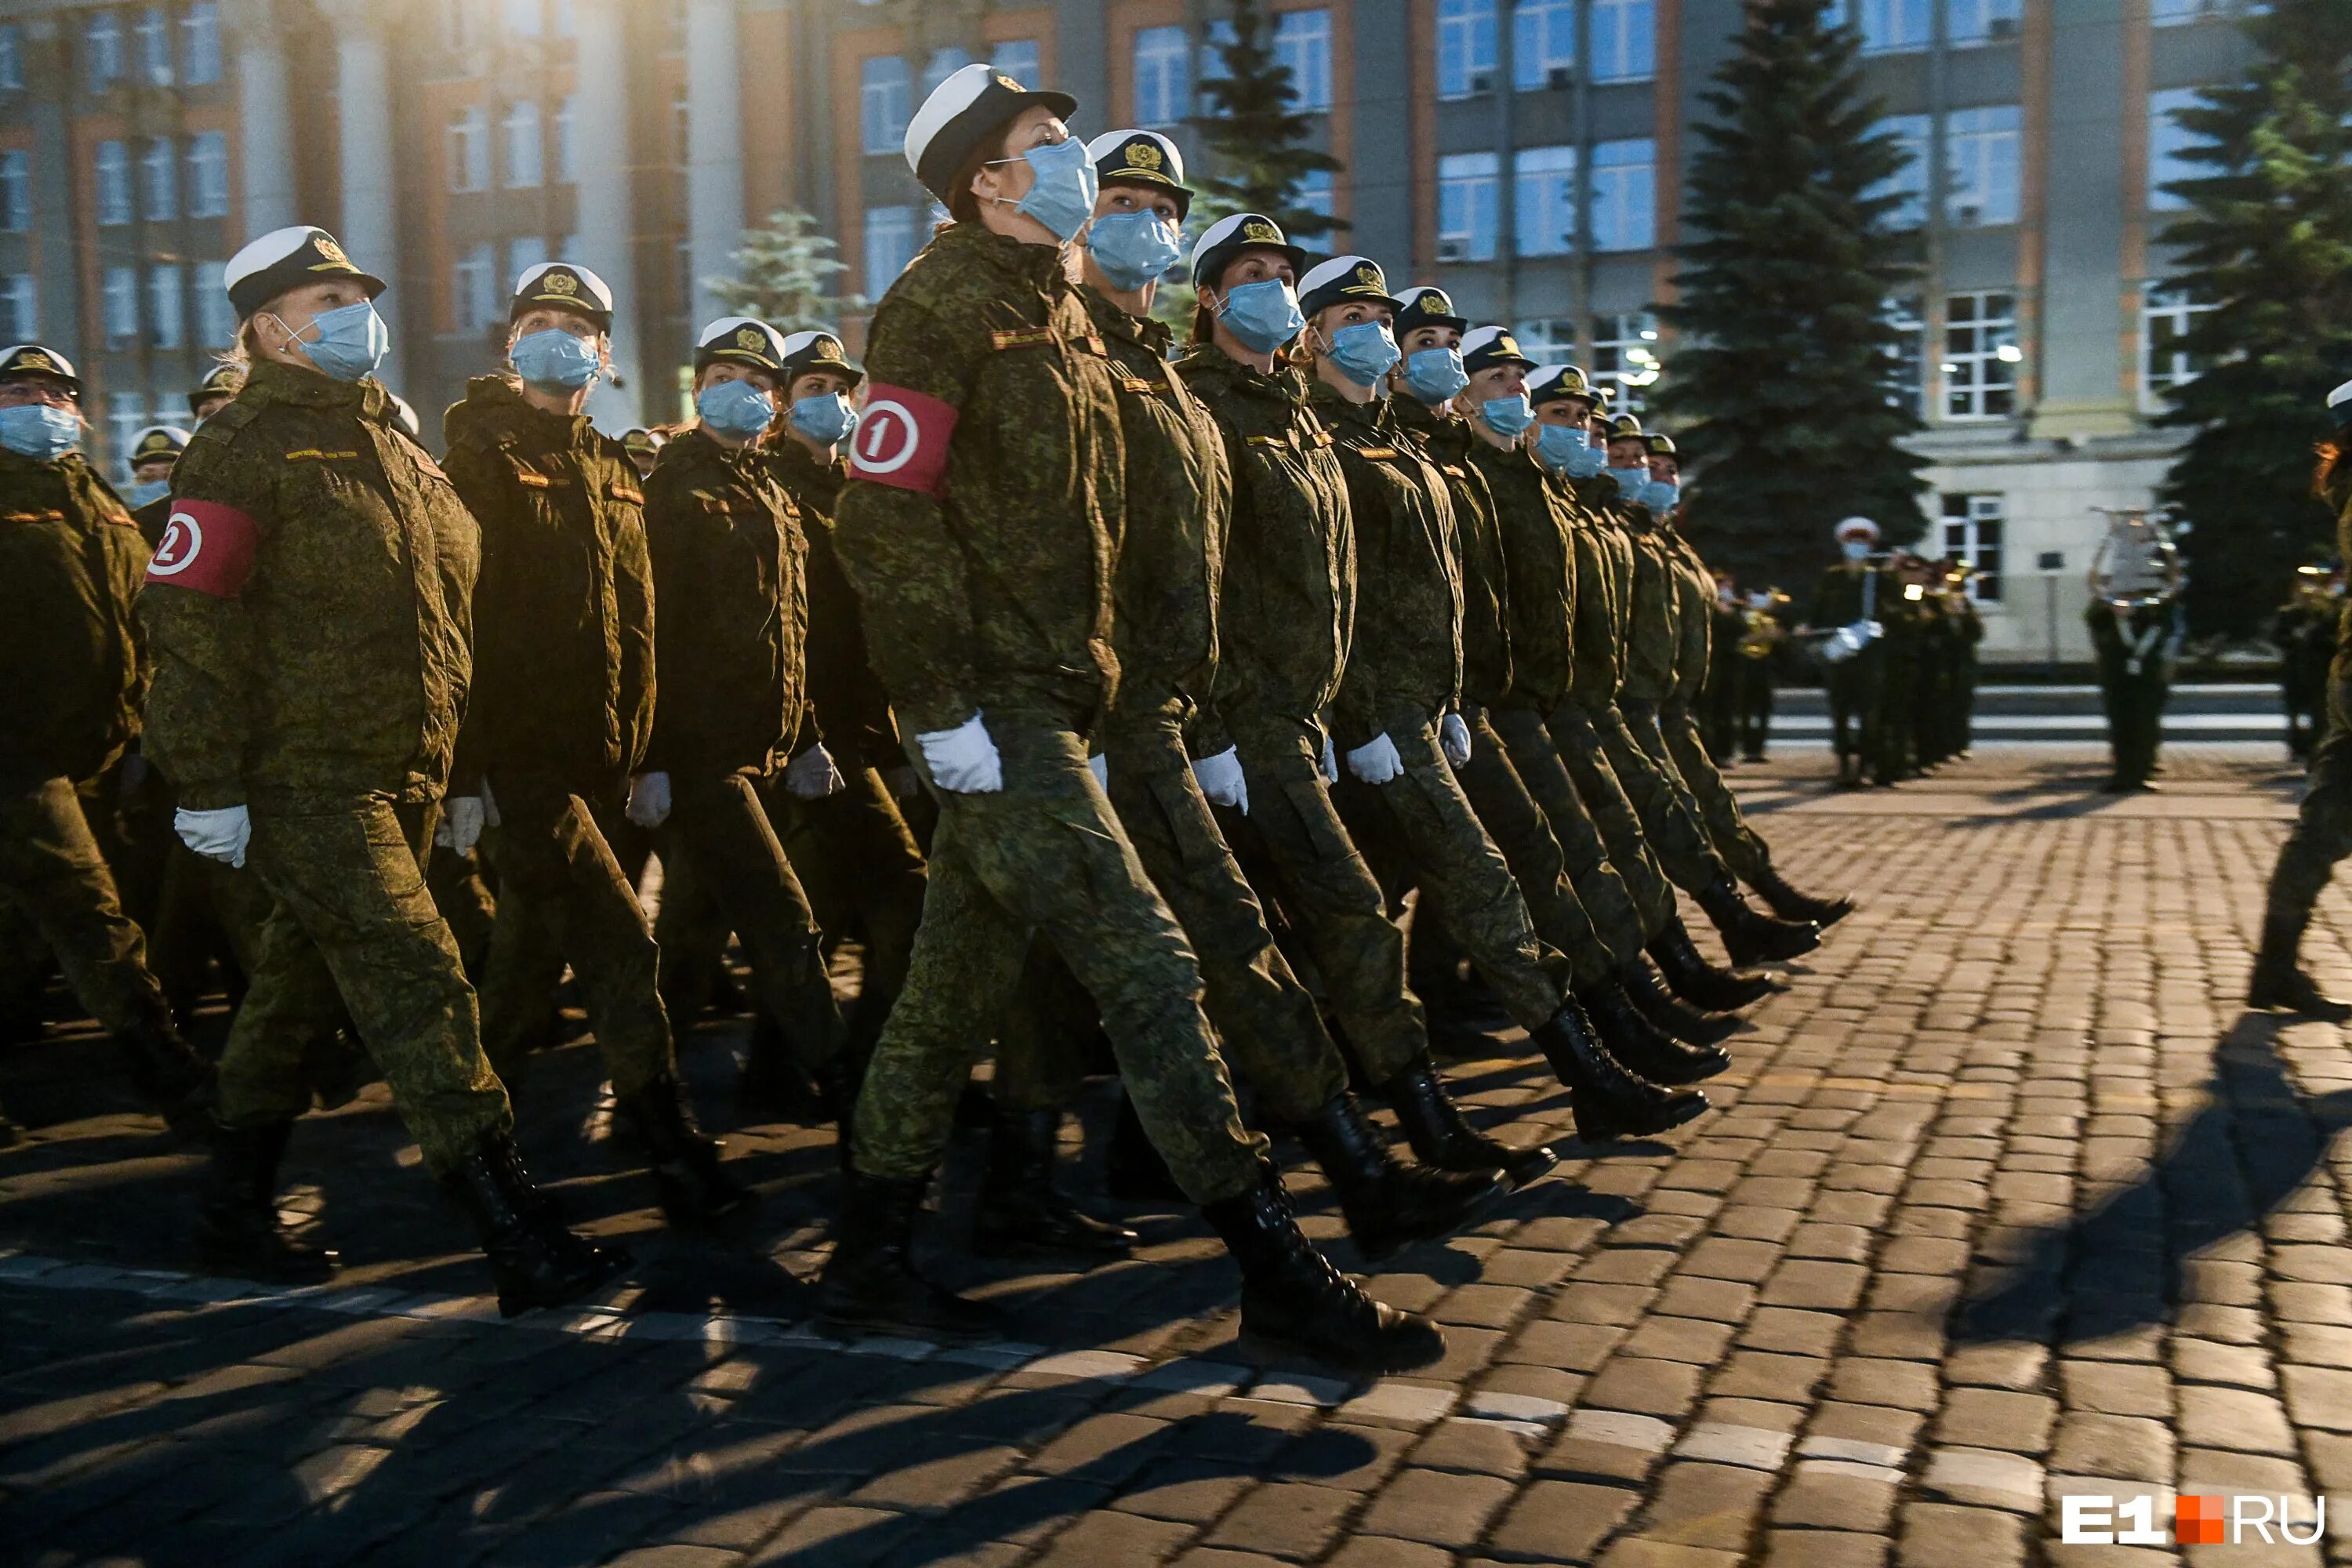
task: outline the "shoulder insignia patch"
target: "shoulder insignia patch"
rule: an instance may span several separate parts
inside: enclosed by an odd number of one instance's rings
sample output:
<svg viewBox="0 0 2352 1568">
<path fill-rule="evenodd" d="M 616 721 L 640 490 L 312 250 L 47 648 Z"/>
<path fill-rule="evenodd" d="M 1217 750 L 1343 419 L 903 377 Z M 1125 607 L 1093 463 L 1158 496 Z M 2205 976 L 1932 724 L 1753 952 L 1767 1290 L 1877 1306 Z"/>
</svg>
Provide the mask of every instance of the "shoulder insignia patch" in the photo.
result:
<svg viewBox="0 0 2352 1568">
<path fill-rule="evenodd" d="M 618 480 L 608 482 L 606 494 L 613 499 L 642 505 L 646 498 L 640 489 Z"/>
<path fill-rule="evenodd" d="M 1013 348 L 1036 346 L 1049 346 L 1055 342 L 1055 335 L 1050 326 L 1015 329 L 1003 329 L 993 331 L 991 335 L 992 348 L 1000 351 Z"/>
<path fill-rule="evenodd" d="M 328 450 L 314 448 L 290 450 L 283 455 L 283 460 L 289 462 L 357 460 L 362 455 L 356 450 Z"/>
<path fill-rule="evenodd" d="M 248 514 L 221 504 L 194 500 L 174 500 L 164 531 L 147 570 L 147 582 L 187 588 L 219 598 L 237 598 L 249 573 L 257 541 L 257 528 Z"/>
<path fill-rule="evenodd" d="M 542 489 L 551 488 L 552 482 L 549 476 L 518 466 L 514 475 L 517 481 L 526 487 Z"/>
<path fill-rule="evenodd" d="M 1354 448 L 1357 455 L 1367 459 L 1394 459 L 1400 455 L 1396 447 L 1385 446 L 1367 446 Z"/>
</svg>

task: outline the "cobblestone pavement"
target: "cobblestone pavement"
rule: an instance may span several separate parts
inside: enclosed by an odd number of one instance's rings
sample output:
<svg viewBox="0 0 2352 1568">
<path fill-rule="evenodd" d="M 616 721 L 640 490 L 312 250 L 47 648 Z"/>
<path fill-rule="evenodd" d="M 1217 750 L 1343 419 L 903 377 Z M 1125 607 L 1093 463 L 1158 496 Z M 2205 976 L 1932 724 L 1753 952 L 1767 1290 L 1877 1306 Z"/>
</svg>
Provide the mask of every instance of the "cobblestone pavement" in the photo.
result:
<svg viewBox="0 0 2352 1568">
<path fill-rule="evenodd" d="M 602 1142 L 593 1049 L 561 1049 L 533 1079 L 525 1148 L 572 1211 L 640 1249 L 635 1282 L 594 1309 L 497 1323 L 457 1224 L 439 1209 L 378 1091 L 299 1129 L 287 1174 L 348 1267 L 327 1291 L 279 1294 L 184 1273 L 192 1162 L 118 1102 L 78 1036 L 0 1056 L 0 1093 L 36 1139 L 0 1156 L 0 1558 L 13 1563 L 817 1564 L 1408 1568 L 1534 1561 L 1637 1568 L 2002 1568 L 2008 1564 L 2352 1563 L 2347 1522 L 2326 1546 L 2060 1546 L 2060 1495 L 2147 1496 L 2167 1542 L 2176 1493 L 2314 1494 L 2352 1518 L 2352 1251 L 2345 1248 L 2352 1064 L 2342 1032 L 2241 1013 L 2263 880 L 2294 796 L 2271 752 L 2179 752 L 2160 796 L 2092 795 L 2093 761 L 2048 752 L 1990 753 L 1894 792 L 1823 793 L 1818 752 L 1738 775 L 1796 880 L 1857 890 L 1864 905 L 1755 1017 L 1709 1117 L 1667 1140 L 1598 1150 L 1570 1138 L 1565 1098 L 1532 1060 L 1509 1054 L 1454 1069 L 1481 1120 L 1562 1139 L 1563 1169 L 1470 1235 L 1395 1258 L 1374 1289 L 1448 1324 L 1450 1356 L 1423 1374 L 1352 1385 L 1256 1359 L 1234 1339 L 1234 1276 L 1194 1220 L 1148 1216 L 1139 1260 L 1087 1275 L 1010 1271 L 962 1258 L 959 1205 L 929 1226 L 950 1277 L 1013 1303 L 1037 1344 L 952 1352 L 893 1341 L 844 1350 L 803 1331 L 831 1190 L 827 1138 L 785 1126 L 733 1133 L 734 1158 L 767 1190 L 770 1254 L 683 1253 L 662 1237 L 626 1152 Z M 2331 890 L 2309 947 L 2322 981 L 2352 991 L 2352 903 Z M 728 1035 L 706 1032 L 688 1053 L 707 1121 L 724 1124 Z M 1354 1260 L 1310 1166 L 1296 1176 L 1310 1229 Z"/>
</svg>

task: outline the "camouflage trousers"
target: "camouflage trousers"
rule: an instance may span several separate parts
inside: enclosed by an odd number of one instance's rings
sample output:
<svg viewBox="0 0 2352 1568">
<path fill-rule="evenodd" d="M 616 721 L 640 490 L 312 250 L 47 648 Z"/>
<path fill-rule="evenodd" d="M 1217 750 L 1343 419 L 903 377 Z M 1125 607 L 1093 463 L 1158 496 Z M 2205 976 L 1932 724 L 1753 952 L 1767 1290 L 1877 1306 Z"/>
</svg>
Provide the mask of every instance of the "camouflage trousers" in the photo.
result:
<svg viewBox="0 0 2352 1568">
<path fill-rule="evenodd" d="M 486 835 L 499 879 L 499 893 L 480 990 L 483 1045 L 491 1065 L 510 1089 L 519 1089 L 532 1044 L 544 1025 L 551 987 L 541 952 L 550 947 L 571 964 L 614 1093 L 622 1096 L 641 1089 L 675 1066 L 671 1028 L 658 992 L 658 952 L 635 888 L 607 843 L 602 825 L 618 815 L 619 800 L 591 800 L 551 779 L 504 773 L 493 784 L 500 824 Z"/>
<path fill-rule="evenodd" d="M 476 994 L 463 974 L 454 937 L 435 907 L 423 873 L 438 808 L 372 796 L 358 800 L 252 803 L 248 865 L 272 899 L 254 972 L 219 1065 L 220 1115 L 232 1126 L 294 1119 L 310 1106 L 303 1057 L 320 1020 L 338 994 L 392 1092 L 396 1109 L 436 1175 L 453 1170 L 486 1131 L 512 1126 L 508 1098 L 481 1049 Z"/>
<path fill-rule="evenodd" d="M 1656 704 L 1646 700 L 1622 699 L 1614 708 L 1593 717 L 1612 768 L 1638 814 L 1643 837 L 1661 868 L 1675 885 L 1694 893 L 1728 879 L 1729 873 L 1709 840 L 1696 807 L 1664 758 L 1662 742 L 1654 752 L 1634 732 L 1637 721 L 1643 735 L 1654 735 Z"/>
<path fill-rule="evenodd" d="M 122 910 L 116 883 L 90 827 L 74 784 L 60 776 L 0 797 L 0 896 L 17 907 L 37 928 L 80 1003 L 110 1033 L 165 1019 L 163 993 L 148 967 L 143 934 Z"/>
<path fill-rule="evenodd" d="M 1667 762 L 1696 806 L 1711 843 L 1735 877 L 1751 883 L 1770 873 L 1770 851 L 1762 839 L 1747 822 L 1733 792 L 1724 778 L 1687 705 L 1672 701 L 1657 710 L 1657 725 Z"/>
<path fill-rule="evenodd" d="M 981 795 L 941 792 L 926 904 L 905 990 L 884 1029 L 858 1099 L 853 1158 L 861 1173 L 903 1179 L 928 1175 L 939 1163 L 951 1133 L 955 1106 L 983 1037 L 972 1019 L 973 999 L 1010 996 L 1035 932 L 1055 945 L 1097 1005 L 1140 1121 L 1188 1198 L 1204 1204 L 1245 1192 L 1259 1181 L 1261 1146 L 1243 1131 L 1231 1083 L 1201 1007 L 1202 982 L 1193 954 L 1086 764 L 1086 748 L 1074 730 L 1045 719 L 992 713 L 985 723 L 1003 762 L 1003 789 Z"/>
<path fill-rule="evenodd" d="M 1579 986 L 1594 983 L 1642 953 L 1643 933 L 1629 891 L 1612 866 L 1539 715 L 1521 708 L 1508 712 L 1481 712 L 1471 725 L 1473 748 L 1469 762 L 1457 771 L 1471 803 L 1503 854 L 1528 902 L 1539 933 L 1570 957 Z M 1557 887 L 1564 897 L 1548 899 L 1544 890 Z M 1532 759 L 1524 769 L 1518 760 L 1523 753 Z"/>
<path fill-rule="evenodd" d="M 1598 716 L 1574 702 L 1564 702 L 1544 720 L 1557 752 L 1603 844 L 1609 863 L 1617 870 L 1633 901 L 1646 939 L 1655 938 L 1677 914 L 1674 889 L 1654 854 L 1639 815 L 1607 747 Z"/>
<path fill-rule="evenodd" d="M 2307 787 L 2294 826 L 2279 853 L 2267 891 L 2265 943 L 2269 942 L 2268 928 L 2279 927 L 2298 936 L 2308 922 L 2315 902 L 2330 880 L 2334 867 L 2352 853 L 2352 652 L 2339 651 L 2330 678 L 2323 731 L 2309 768 Z"/>
</svg>

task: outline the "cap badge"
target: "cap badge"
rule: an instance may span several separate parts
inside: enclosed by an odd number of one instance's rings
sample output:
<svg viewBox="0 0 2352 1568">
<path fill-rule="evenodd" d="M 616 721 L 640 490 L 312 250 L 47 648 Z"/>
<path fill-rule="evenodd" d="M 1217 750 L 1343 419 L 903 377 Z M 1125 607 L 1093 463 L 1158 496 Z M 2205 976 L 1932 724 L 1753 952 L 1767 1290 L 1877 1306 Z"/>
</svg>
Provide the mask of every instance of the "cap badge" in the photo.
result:
<svg viewBox="0 0 2352 1568">
<path fill-rule="evenodd" d="M 1419 302 L 1423 310 L 1430 313 L 1451 315 L 1454 313 L 1453 303 L 1447 294 L 1441 289 L 1432 289 L 1423 294 Z"/>
<path fill-rule="evenodd" d="M 830 337 L 820 337 L 811 348 L 812 358 L 820 361 L 839 362 L 842 356 L 842 346 Z"/>
<path fill-rule="evenodd" d="M 1358 268 L 1355 272 L 1355 279 L 1360 283 L 1377 289 L 1382 280 L 1376 268 L 1368 263 Z"/>
<path fill-rule="evenodd" d="M 579 282 L 575 276 L 567 271 L 555 271 L 546 275 L 542 286 L 549 294 L 567 297 L 575 295 L 579 288 Z"/>
<path fill-rule="evenodd" d="M 1508 333 L 1498 334 L 1495 347 L 1502 353 L 1520 357 L 1521 352 L 1514 338 Z"/>
<path fill-rule="evenodd" d="M 736 345 L 742 349 L 756 352 L 764 350 L 767 346 L 764 336 L 756 327 L 747 326 L 739 330 L 735 337 Z"/>
<path fill-rule="evenodd" d="M 321 233 L 315 236 L 312 242 L 314 250 L 325 262 L 346 268 L 352 268 L 352 264 L 344 251 L 333 237 Z"/>
<path fill-rule="evenodd" d="M 16 367 L 19 372 L 41 372 L 58 374 L 58 368 L 54 362 L 45 355 L 38 353 L 28 353 L 22 357 Z"/>
<path fill-rule="evenodd" d="M 1024 90 L 1019 83 L 1003 73 L 992 73 L 992 85 L 1008 91 L 1018 93 Z"/>
<path fill-rule="evenodd" d="M 1139 141 L 1130 144 L 1128 153 L 1128 161 L 1130 167 L 1139 170 L 1156 172 L 1162 168 L 1165 159 L 1157 145 L 1147 141 Z"/>
<path fill-rule="evenodd" d="M 1263 218 L 1254 218 L 1244 226 L 1240 238 L 1246 242 L 1281 243 L 1281 234 L 1271 222 Z"/>
</svg>

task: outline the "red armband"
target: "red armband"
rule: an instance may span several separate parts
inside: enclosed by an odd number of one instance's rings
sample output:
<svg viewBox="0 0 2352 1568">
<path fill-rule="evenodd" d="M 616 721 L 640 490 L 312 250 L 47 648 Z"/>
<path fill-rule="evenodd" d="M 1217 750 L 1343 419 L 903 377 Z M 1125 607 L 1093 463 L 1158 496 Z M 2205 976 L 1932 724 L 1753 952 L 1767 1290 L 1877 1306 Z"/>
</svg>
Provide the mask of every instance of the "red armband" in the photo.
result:
<svg viewBox="0 0 2352 1568">
<path fill-rule="evenodd" d="M 947 403 L 910 390 L 878 383 L 872 384 L 852 441 L 852 478 L 932 495 L 940 494 L 949 456 L 950 441 L 961 414 Z"/>
<path fill-rule="evenodd" d="M 188 588 L 220 598 L 235 598 L 239 595 L 250 569 L 257 539 L 257 526 L 249 516 L 230 507 L 195 500 L 173 500 L 166 528 L 148 567 L 147 581 Z"/>
</svg>

